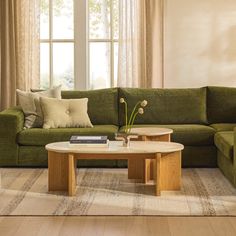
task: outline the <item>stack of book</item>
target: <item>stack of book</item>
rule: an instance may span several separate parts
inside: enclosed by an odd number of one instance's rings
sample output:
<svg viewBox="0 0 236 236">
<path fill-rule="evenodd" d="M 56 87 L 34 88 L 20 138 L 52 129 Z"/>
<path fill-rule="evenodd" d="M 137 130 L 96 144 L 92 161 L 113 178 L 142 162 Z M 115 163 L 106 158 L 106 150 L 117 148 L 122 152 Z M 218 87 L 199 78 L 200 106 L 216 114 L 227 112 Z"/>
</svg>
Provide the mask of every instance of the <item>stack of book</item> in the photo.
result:
<svg viewBox="0 0 236 236">
<path fill-rule="evenodd" d="M 108 147 L 109 143 L 109 139 L 108 141 L 107 136 L 84 136 L 74 135 L 73 137 L 72 135 L 69 142 L 71 147 Z"/>
</svg>

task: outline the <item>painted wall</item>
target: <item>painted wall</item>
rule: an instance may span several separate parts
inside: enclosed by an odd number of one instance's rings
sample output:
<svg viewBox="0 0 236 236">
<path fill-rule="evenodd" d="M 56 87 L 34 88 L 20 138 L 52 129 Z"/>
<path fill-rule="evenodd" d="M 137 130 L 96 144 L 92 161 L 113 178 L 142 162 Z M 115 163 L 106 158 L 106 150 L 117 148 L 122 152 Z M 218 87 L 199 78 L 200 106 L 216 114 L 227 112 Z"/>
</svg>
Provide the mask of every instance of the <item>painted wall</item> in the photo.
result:
<svg viewBox="0 0 236 236">
<path fill-rule="evenodd" d="M 164 27 L 164 87 L 197 87 L 209 85 L 232 86 L 236 86 L 236 0 L 165 0 Z"/>
</svg>

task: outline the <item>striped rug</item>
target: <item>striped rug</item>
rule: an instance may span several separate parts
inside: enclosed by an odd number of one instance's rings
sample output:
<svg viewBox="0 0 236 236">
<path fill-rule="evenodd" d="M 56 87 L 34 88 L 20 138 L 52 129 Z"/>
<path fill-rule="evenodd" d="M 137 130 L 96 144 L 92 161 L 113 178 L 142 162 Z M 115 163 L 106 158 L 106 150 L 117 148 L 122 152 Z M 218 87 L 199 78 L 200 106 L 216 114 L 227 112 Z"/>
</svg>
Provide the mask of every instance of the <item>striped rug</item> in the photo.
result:
<svg viewBox="0 0 236 236">
<path fill-rule="evenodd" d="M 183 169 L 182 180 L 182 191 L 171 191 L 162 192 L 160 197 L 154 196 L 154 186 L 141 184 L 127 179 L 127 169 L 79 169 L 77 180 L 77 191 L 75 197 L 67 197 L 65 193 L 56 193 L 52 194 L 47 192 L 47 169 L 18 169 L 0 168 L 1 176 L 0 203 L 0 215 L 103 215 L 192 215 L 208 216 L 223 215 L 236 215 L 236 190 L 222 174 L 218 169 Z"/>
</svg>

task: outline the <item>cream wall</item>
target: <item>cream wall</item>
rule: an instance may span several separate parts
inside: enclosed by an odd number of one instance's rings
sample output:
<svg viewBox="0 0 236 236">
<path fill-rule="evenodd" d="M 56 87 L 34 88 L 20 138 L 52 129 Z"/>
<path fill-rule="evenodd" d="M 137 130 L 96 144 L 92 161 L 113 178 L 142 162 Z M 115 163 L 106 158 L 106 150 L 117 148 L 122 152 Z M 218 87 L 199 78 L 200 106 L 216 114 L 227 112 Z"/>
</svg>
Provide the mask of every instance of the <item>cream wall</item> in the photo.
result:
<svg viewBox="0 0 236 236">
<path fill-rule="evenodd" d="M 209 85 L 236 86 L 236 0 L 165 0 L 164 12 L 164 87 L 196 87 Z"/>
</svg>

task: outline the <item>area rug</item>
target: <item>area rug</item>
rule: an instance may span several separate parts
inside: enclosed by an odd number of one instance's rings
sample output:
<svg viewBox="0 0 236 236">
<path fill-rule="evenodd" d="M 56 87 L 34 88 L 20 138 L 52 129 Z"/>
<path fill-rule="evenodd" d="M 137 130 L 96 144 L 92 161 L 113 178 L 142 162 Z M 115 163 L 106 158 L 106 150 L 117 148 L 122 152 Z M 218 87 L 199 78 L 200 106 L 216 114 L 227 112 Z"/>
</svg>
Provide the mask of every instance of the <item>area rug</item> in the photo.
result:
<svg viewBox="0 0 236 236">
<path fill-rule="evenodd" d="M 163 215 L 167 216 L 176 215 L 180 216 L 185 215 L 194 216 L 236 215 L 236 190 L 222 174 L 219 169 L 183 169 L 182 176 L 182 187 L 181 191 L 165 191 L 158 197 L 154 195 L 154 185 L 146 185 L 127 179 L 127 169 L 79 169 L 77 180 L 77 189 L 75 197 L 68 197 L 64 192 L 48 193 L 47 188 L 47 169 L 0 169 L 1 176 L 0 203 L 0 215 L 64 215 Z"/>
</svg>

